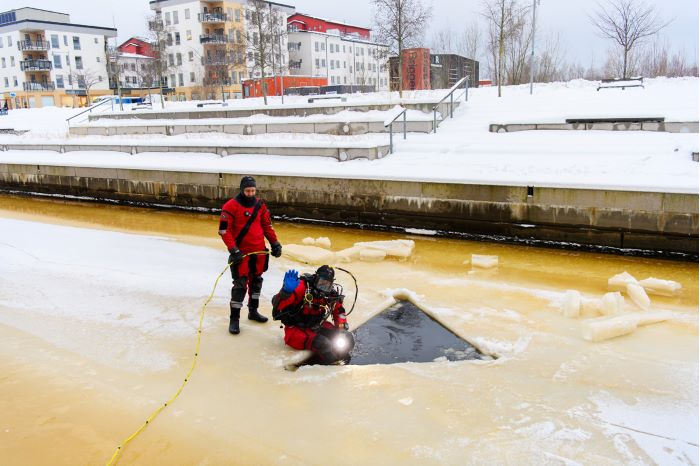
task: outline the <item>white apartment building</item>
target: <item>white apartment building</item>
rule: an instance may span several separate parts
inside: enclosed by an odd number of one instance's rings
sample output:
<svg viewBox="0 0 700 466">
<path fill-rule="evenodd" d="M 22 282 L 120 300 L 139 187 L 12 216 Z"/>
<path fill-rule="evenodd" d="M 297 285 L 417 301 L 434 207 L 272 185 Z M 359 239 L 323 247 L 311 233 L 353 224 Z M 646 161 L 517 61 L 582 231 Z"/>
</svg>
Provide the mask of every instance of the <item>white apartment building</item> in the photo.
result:
<svg viewBox="0 0 700 466">
<path fill-rule="evenodd" d="M 71 23 L 68 14 L 31 8 L 21 8 L 0 13 L 0 90 L 3 102 L 7 102 L 10 108 L 35 107 L 58 105 L 63 106 L 87 105 L 85 82 L 89 83 L 91 97 L 110 93 L 107 69 L 107 40 L 117 36 L 117 29 Z"/>
<path fill-rule="evenodd" d="M 164 86 L 172 88 L 176 99 L 181 100 L 217 98 L 223 92 L 226 98 L 242 98 L 241 82 L 249 76 L 252 69 L 252 56 L 248 56 L 246 42 L 250 26 L 250 21 L 246 21 L 250 16 L 247 0 L 233 1 L 151 0 L 150 7 L 156 14 L 166 38 L 167 71 Z M 266 1 L 272 11 L 293 12 L 293 7 Z M 287 62 L 286 42 L 283 43 L 283 61 Z"/>
<path fill-rule="evenodd" d="M 296 14 L 290 19 L 288 29 L 289 69 L 291 75 L 326 77 L 329 85 L 357 85 L 372 86 L 379 91 L 389 90 L 389 72 L 388 61 L 389 47 L 370 39 L 370 30 L 300 14 Z"/>
</svg>

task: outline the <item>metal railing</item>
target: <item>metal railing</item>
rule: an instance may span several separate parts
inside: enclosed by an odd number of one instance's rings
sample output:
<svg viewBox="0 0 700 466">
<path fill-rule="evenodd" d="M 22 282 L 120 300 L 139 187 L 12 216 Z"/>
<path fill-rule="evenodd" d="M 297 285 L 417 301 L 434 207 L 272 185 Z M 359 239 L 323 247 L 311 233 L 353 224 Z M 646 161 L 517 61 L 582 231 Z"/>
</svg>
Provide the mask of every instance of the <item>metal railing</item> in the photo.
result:
<svg viewBox="0 0 700 466">
<path fill-rule="evenodd" d="M 200 37 L 200 44 L 225 44 L 229 42 L 228 36 L 221 34 L 201 34 Z"/>
<path fill-rule="evenodd" d="M 89 112 L 91 112 L 96 108 L 100 107 L 109 103 L 110 104 L 114 102 L 114 96 L 112 96 L 108 99 L 106 99 L 94 105 L 90 106 L 86 109 L 75 115 L 66 119 L 67 124 L 70 126 L 70 121 L 77 117 Z"/>
<path fill-rule="evenodd" d="M 23 40 L 18 42 L 20 51 L 47 51 L 49 48 L 49 42 L 45 41 L 39 41 Z"/>
<path fill-rule="evenodd" d="M 199 13 L 198 18 L 199 22 L 206 23 L 219 23 L 228 21 L 228 15 L 225 13 L 219 13 L 217 12 L 213 13 Z"/>
<path fill-rule="evenodd" d="M 23 60 L 19 62 L 21 71 L 48 71 L 52 69 L 52 62 L 49 60 Z"/>
<path fill-rule="evenodd" d="M 23 87 L 24 91 L 51 91 L 55 90 L 55 83 L 47 83 L 43 82 L 39 83 L 35 82 L 24 82 Z"/>
<path fill-rule="evenodd" d="M 214 57 L 210 58 L 202 57 L 201 60 L 201 64 L 205 66 L 225 66 L 237 64 L 242 64 L 244 61 L 238 61 L 232 57 Z"/>
<path fill-rule="evenodd" d="M 393 152 L 393 124 L 399 117 L 403 116 L 403 139 L 406 140 L 406 127 L 407 129 L 406 114 L 407 108 L 403 108 L 403 110 L 396 115 L 391 121 L 384 123 L 384 128 L 389 127 L 390 139 L 390 144 L 389 153 L 392 154 Z"/>
<path fill-rule="evenodd" d="M 454 109 L 454 102 L 463 96 L 460 95 L 456 100 L 454 97 L 454 93 L 461 88 L 462 84 L 464 84 L 464 92 L 465 102 L 468 101 L 469 76 L 465 76 L 459 80 L 441 100 L 437 102 L 433 108 L 433 132 L 436 133 L 439 124 L 447 118 L 445 117 L 438 122 L 437 117 L 437 110 L 442 103 L 447 99 L 450 98 L 449 109 L 449 117 L 453 119 Z"/>
</svg>

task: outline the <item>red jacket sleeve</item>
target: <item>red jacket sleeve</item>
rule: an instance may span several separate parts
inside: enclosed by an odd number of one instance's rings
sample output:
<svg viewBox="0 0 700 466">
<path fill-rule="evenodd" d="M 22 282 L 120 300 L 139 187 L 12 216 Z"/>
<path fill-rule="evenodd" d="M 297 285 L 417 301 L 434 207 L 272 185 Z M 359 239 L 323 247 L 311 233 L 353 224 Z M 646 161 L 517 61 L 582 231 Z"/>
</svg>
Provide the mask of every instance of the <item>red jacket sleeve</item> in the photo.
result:
<svg viewBox="0 0 700 466">
<path fill-rule="evenodd" d="M 222 238 L 228 250 L 230 250 L 234 247 L 236 247 L 235 238 L 232 231 L 235 213 L 231 210 L 235 210 L 236 206 L 230 202 L 227 202 L 224 206 L 221 213 L 218 233 Z"/>
<path fill-rule="evenodd" d="M 332 316 L 335 326 L 338 328 L 344 327 L 347 322 L 345 311 L 342 302 L 337 302 L 332 312 Z"/>
<path fill-rule="evenodd" d="M 276 234 L 272 226 L 271 221 L 270 214 L 266 204 L 263 204 L 260 211 L 261 219 L 261 225 L 265 236 L 270 243 L 271 244 L 279 241 L 278 240 Z"/>
</svg>

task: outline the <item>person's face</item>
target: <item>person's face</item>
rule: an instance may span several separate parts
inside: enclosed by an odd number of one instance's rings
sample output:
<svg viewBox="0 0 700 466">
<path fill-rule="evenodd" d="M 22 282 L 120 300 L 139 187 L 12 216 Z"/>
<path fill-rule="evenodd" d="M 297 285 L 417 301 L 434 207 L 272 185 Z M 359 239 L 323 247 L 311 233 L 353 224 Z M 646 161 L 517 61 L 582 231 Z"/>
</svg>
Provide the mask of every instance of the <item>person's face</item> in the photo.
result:
<svg viewBox="0 0 700 466">
<path fill-rule="evenodd" d="M 256 187 L 247 187 L 245 188 L 244 188 L 243 192 L 246 197 L 254 197 L 256 194 Z"/>
<path fill-rule="evenodd" d="M 325 293 L 327 293 L 331 291 L 333 285 L 333 281 L 328 279 L 319 277 L 316 284 L 316 288 Z"/>
</svg>

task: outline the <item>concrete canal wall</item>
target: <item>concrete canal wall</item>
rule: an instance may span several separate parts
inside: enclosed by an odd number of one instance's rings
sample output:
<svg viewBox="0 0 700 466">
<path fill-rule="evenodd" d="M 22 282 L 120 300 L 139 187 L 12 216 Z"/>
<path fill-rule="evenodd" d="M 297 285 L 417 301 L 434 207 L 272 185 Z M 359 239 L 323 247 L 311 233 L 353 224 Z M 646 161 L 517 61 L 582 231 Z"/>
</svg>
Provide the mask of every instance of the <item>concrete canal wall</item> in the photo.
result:
<svg viewBox="0 0 700 466">
<path fill-rule="evenodd" d="M 335 222 L 346 222 L 388 227 L 418 228 L 481 235 L 502 235 L 506 237 L 669 252 L 698 254 L 698 194 L 683 194 L 560 188 L 451 184 L 423 182 L 257 175 L 260 191 L 275 215 Z M 241 174 L 178 172 L 174 171 L 0 164 L 0 189 L 89 196 L 97 198 L 189 207 L 219 208 L 225 200 L 236 195 Z"/>
</svg>

